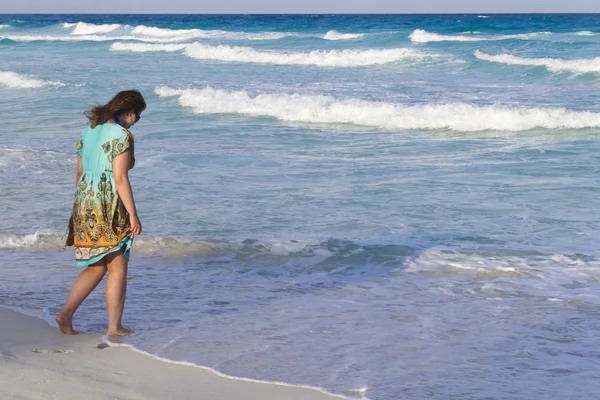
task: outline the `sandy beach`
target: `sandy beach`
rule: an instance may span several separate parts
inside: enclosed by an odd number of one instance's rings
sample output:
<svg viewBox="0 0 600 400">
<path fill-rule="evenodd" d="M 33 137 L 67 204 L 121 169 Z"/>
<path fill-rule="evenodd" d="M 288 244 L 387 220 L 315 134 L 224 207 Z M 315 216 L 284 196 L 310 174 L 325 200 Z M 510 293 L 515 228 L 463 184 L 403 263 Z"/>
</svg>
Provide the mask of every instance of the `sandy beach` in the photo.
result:
<svg viewBox="0 0 600 400">
<path fill-rule="evenodd" d="M 102 341 L 102 336 L 85 334 L 65 336 L 42 320 L 20 314 L 8 309 L 0 308 L 0 398 L 5 399 L 166 399 L 253 399 L 322 400 L 338 398 L 313 389 L 250 381 L 220 376 L 210 370 L 191 366 L 165 362 L 124 347 L 110 347 L 98 346 Z"/>
</svg>

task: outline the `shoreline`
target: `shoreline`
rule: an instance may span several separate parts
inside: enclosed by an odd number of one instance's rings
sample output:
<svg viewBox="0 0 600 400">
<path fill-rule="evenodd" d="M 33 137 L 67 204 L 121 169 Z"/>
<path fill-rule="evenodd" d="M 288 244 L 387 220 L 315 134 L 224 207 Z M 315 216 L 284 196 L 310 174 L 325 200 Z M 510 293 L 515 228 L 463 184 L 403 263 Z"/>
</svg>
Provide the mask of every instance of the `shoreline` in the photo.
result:
<svg viewBox="0 0 600 400">
<path fill-rule="evenodd" d="M 228 376 L 208 367 L 199 366 L 193 363 L 168 360 L 137 349 L 129 345 L 111 343 L 100 335 L 93 334 L 65 335 L 46 321 L 0 306 L 0 398 L 57 399 L 78 399 L 83 398 L 96 400 L 120 398 L 143 399 L 161 399 L 166 398 L 185 399 L 208 398 L 213 400 L 242 398 L 251 400 L 255 399 L 318 400 L 345 399 L 346 397 L 328 393 L 321 389 L 307 386 L 299 386 L 277 382 L 268 382 Z"/>
</svg>

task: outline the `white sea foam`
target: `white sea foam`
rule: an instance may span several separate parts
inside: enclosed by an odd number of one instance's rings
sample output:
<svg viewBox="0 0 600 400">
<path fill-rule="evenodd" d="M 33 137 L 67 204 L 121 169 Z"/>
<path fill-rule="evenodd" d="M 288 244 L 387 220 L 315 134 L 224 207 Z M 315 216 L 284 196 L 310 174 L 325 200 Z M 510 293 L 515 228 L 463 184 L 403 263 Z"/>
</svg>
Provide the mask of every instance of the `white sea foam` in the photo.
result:
<svg viewBox="0 0 600 400">
<path fill-rule="evenodd" d="M 220 248 L 215 245 L 208 242 L 200 241 L 181 240 L 173 238 L 149 237 L 136 238 L 136 245 L 135 252 L 138 254 L 159 254 L 165 257 L 175 257 L 192 255 L 206 257 L 212 257 L 224 254 L 228 249 L 226 247 Z M 13 235 L 0 235 L 0 249 L 33 250 L 56 250 L 64 247 L 66 237 L 64 233 L 53 231 L 45 230 L 29 234 Z"/>
<path fill-rule="evenodd" d="M 406 61 L 421 61 L 427 58 L 433 58 L 435 55 L 428 55 L 417 50 L 403 48 L 387 49 L 313 51 L 309 52 L 290 52 L 260 51 L 250 47 L 232 46 L 214 46 L 197 43 L 186 45 L 164 45 L 154 44 L 122 43 L 113 43 L 110 49 L 114 51 L 153 52 L 184 50 L 184 54 L 192 58 L 200 60 L 210 60 L 231 62 L 254 63 L 285 65 L 312 65 L 324 67 L 351 67 L 377 65 Z"/>
<path fill-rule="evenodd" d="M 195 114 L 237 114 L 273 117 L 283 121 L 311 123 L 350 124 L 393 130 L 418 129 L 446 129 L 458 131 L 523 131 L 539 127 L 549 129 L 568 128 L 572 129 L 600 127 L 600 113 L 572 111 L 560 108 L 515 108 L 499 106 L 479 106 L 461 103 L 419 105 L 407 105 L 396 103 L 368 101 L 354 98 L 338 99 L 330 96 L 291 94 L 267 94 L 251 95 L 245 91 L 235 91 L 219 90 L 208 87 L 203 89 L 174 89 L 166 87 L 157 87 L 154 92 L 162 97 L 178 96 L 181 105 L 192 108 Z"/>
<path fill-rule="evenodd" d="M 574 33 L 576 34 L 574 35 L 583 36 L 596 36 L 599 34 L 591 31 L 579 31 Z"/>
<path fill-rule="evenodd" d="M 492 55 L 476 50 L 474 53 L 477 58 L 486 61 L 506 64 L 511 65 L 538 66 L 542 66 L 552 72 L 594 73 L 600 73 L 600 56 L 592 59 L 584 59 L 568 60 L 548 58 L 524 58 L 506 54 Z"/>
<path fill-rule="evenodd" d="M 123 27 L 123 25 L 117 24 L 102 24 L 100 25 L 82 22 L 79 22 L 74 24 L 70 23 L 65 23 L 62 25 L 66 28 L 75 27 L 71 33 L 73 35 L 82 35 L 101 34 L 111 32 L 115 30 Z"/>
<path fill-rule="evenodd" d="M 414 42 L 422 43 L 444 41 L 462 41 L 466 42 L 479 41 L 494 41 L 514 39 L 523 40 L 534 40 L 544 38 L 551 34 L 551 32 L 537 32 L 521 34 L 486 36 L 475 36 L 453 35 L 443 35 L 430 32 L 420 29 L 415 29 L 409 36 L 410 40 Z"/>
<path fill-rule="evenodd" d="M 142 36 L 125 35 L 123 36 L 109 36 L 96 34 L 98 35 L 67 35 L 69 36 L 61 35 L 6 35 L 0 36 L 0 39 L 8 39 L 21 42 L 42 41 L 65 41 L 69 42 L 82 41 L 90 41 L 97 42 L 121 40 L 136 41 L 155 43 L 171 43 L 184 41 L 184 39 L 176 38 L 166 38 Z"/>
<path fill-rule="evenodd" d="M 16 235 L 0 235 L 0 249 L 34 249 L 43 250 L 58 249 L 64 247 L 65 238 L 64 234 L 62 234 L 50 231 L 39 231 L 32 234 Z"/>
<path fill-rule="evenodd" d="M 62 28 L 73 29 L 69 36 L 48 34 L 40 35 L 13 35 L 0 37 L 18 41 L 101 41 L 124 40 L 158 43 L 188 42 L 194 39 L 251 40 L 255 41 L 264 40 L 275 40 L 290 36 L 298 36 L 298 34 L 281 32 L 240 32 L 217 30 L 187 29 L 168 29 L 141 25 L 135 26 L 116 24 L 105 24 L 99 25 L 82 22 L 76 23 L 63 23 Z"/>
<path fill-rule="evenodd" d="M 420 29 L 415 29 L 409 36 L 410 40 L 414 42 L 424 43 L 428 42 L 437 41 L 479 41 L 485 39 L 468 36 L 448 35 L 442 35 L 433 33 Z"/>
<path fill-rule="evenodd" d="M 354 34 L 348 33 L 340 33 L 334 30 L 329 30 L 322 39 L 331 40 L 345 40 L 360 39 L 364 37 L 363 33 Z"/>
<path fill-rule="evenodd" d="M 24 75 L 9 71 L 0 71 L 0 86 L 3 86 L 11 88 L 39 88 L 45 86 L 64 86 L 64 84 L 60 82 L 50 81 L 46 81 L 30 77 Z"/>
<path fill-rule="evenodd" d="M 526 258 L 515 256 L 496 256 L 472 254 L 465 254 L 446 247 L 432 247 L 422 252 L 412 259 L 406 262 L 406 273 L 436 272 L 441 273 L 475 273 L 489 277 L 493 276 L 516 277 L 524 275 L 535 278 L 541 282 L 536 289 L 541 290 L 555 287 L 563 283 L 572 284 L 573 278 L 580 279 L 586 276 L 596 276 L 600 262 L 594 259 L 584 260 L 559 254 L 541 256 Z M 548 298 L 549 301 L 561 301 L 555 298 Z"/>
<path fill-rule="evenodd" d="M 489 18 L 489 16 L 484 15 L 480 15 L 476 17 L 478 18 L 485 19 Z"/>
<path fill-rule="evenodd" d="M 107 344 L 110 347 L 124 347 L 130 350 L 150 357 L 159 361 L 171 364 L 188 366 L 208 371 L 220 377 L 232 380 L 239 381 L 266 384 L 288 387 L 306 389 L 322 393 L 329 397 L 338 398 L 344 400 L 353 400 L 356 398 L 346 396 L 339 394 L 334 394 L 321 387 L 298 384 L 291 384 L 284 382 L 255 379 L 230 375 L 223 373 L 216 369 L 186 361 L 179 361 L 173 360 L 139 349 L 131 344 L 114 341 L 114 337 L 104 335 L 102 338 L 102 342 Z M 362 395 L 363 390 L 360 389 L 355 391 Z M 363 399 L 367 400 L 369 399 L 363 396 Z M 21 311 L 15 310 L 17 312 Z"/>
<path fill-rule="evenodd" d="M 214 38 L 218 39 L 241 40 L 274 40 L 293 35 L 289 33 L 273 32 L 235 32 L 219 30 L 185 29 L 170 29 L 144 26 L 140 25 L 132 29 L 131 35 L 139 35 L 143 37 L 160 38 L 164 41 L 183 41 L 200 38 L 205 38 L 209 39 Z"/>
<path fill-rule="evenodd" d="M 0 38 L 9 39 L 15 41 L 23 42 L 40 41 L 101 41 L 114 40 L 116 39 L 107 36 L 93 35 L 71 35 L 67 36 L 53 35 L 8 35 L 6 36 L 0 36 Z"/>
<path fill-rule="evenodd" d="M 131 32 L 132 34 L 137 35 L 166 38 L 185 38 L 189 39 L 196 38 L 203 38 L 210 37 L 215 34 L 223 32 L 224 31 L 209 31 L 197 29 L 177 29 L 177 30 L 139 25 L 134 28 Z"/>
<path fill-rule="evenodd" d="M 10 25 L 4 24 L 0 24 L 0 29 L 6 28 L 10 27 Z"/>
<path fill-rule="evenodd" d="M 461 253 L 454 252 L 442 247 L 440 248 L 433 247 L 428 249 L 406 263 L 406 272 L 413 273 L 427 271 L 472 271 L 482 273 L 505 275 L 517 275 L 530 269 L 527 264 L 527 260 L 517 257 L 482 257 L 474 255 L 469 256 Z"/>
<path fill-rule="evenodd" d="M 184 49 L 189 45 L 185 44 L 159 44 L 137 43 L 126 43 L 116 42 L 111 45 L 110 50 L 115 51 L 147 52 L 172 52 L 179 51 Z"/>
<path fill-rule="evenodd" d="M 217 60 L 231 62 L 241 62 L 262 63 L 284 65 L 312 65 L 324 67 L 351 67 L 387 64 L 402 61 L 422 60 L 426 55 L 416 50 L 403 48 L 391 49 L 345 50 L 336 50 L 324 51 L 318 50 L 307 52 L 284 52 L 261 51 L 248 47 L 212 46 L 195 43 L 185 48 L 185 54 L 193 58 L 201 60 Z"/>
<path fill-rule="evenodd" d="M 169 237 L 149 236 L 143 236 L 136 239 L 135 253 L 146 255 L 159 255 L 166 258 L 175 258 L 187 256 L 206 257 L 222 257 L 232 253 L 253 251 L 258 253 L 281 256 L 291 256 L 310 248 L 314 255 L 313 248 L 319 246 L 320 242 L 315 240 L 271 240 L 261 241 L 248 245 L 245 241 L 235 242 L 211 242 L 200 240 L 188 240 Z M 10 235 L 0 235 L 0 249 L 31 250 L 57 250 L 63 248 L 65 244 L 65 233 L 47 230 L 43 230 L 30 234 Z M 327 252 L 327 256 L 332 255 Z"/>
</svg>

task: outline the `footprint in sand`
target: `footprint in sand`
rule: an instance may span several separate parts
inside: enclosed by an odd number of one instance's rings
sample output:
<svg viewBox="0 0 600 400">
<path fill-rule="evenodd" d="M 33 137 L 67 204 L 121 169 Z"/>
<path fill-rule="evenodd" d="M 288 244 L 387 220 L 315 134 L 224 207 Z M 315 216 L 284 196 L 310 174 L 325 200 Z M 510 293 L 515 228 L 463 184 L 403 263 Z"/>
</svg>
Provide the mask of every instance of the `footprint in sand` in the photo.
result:
<svg viewBox="0 0 600 400">
<path fill-rule="evenodd" d="M 31 350 L 36 353 L 72 353 L 73 351 L 74 350 L 66 349 L 53 349 L 49 350 L 43 349 L 37 349 L 35 348 Z"/>
</svg>

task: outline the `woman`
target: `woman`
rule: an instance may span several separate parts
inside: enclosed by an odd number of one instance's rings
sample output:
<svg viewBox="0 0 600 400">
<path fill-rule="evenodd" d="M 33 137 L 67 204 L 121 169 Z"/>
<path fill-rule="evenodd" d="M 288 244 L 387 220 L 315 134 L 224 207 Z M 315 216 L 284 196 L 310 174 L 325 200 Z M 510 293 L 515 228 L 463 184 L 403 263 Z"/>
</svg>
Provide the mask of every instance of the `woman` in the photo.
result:
<svg viewBox="0 0 600 400">
<path fill-rule="evenodd" d="M 56 318 L 60 331 L 70 335 L 77 334 L 72 325 L 73 314 L 108 272 L 106 288 L 106 300 L 108 315 L 108 328 L 106 334 L 121 336 L 129 334 L 131 330 L 124 328 L 121 321 L 125 302 L 128 260 L 134 236 L 142 232 L 128 176 L 128 170 L 134 167 L 134 137 L 128 129 L 139 121 L 141 113 L 145 110 L 146 104 L 140 92 L 136 90 L 118 92 L 107 104 L 91 108 L 85 114 L 90 124 L 84 130 L 76 146 L 78 158 L 76 182 L 77 186 L 66 245 L 74 245 L 77 265 L 85 268 L 75 280 L 65 305 Z"/>
</svg>

